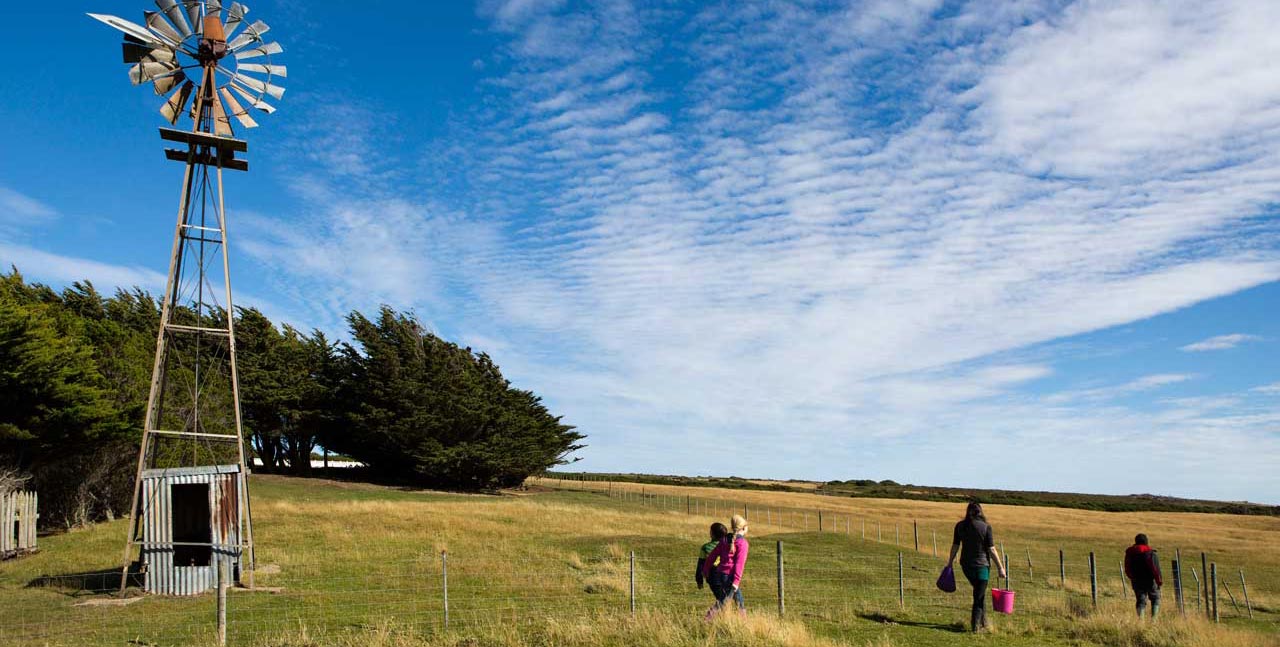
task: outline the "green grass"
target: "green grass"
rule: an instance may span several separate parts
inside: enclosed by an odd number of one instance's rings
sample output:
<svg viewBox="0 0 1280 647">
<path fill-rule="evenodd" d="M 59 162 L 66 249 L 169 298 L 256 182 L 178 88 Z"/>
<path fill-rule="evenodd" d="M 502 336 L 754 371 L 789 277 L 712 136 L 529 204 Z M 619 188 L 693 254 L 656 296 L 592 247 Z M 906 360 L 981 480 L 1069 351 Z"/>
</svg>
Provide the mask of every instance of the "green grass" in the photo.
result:
<svg viewBox="0 0 1280 647">
<path fill-rule="evenodd" d="M 963 592 L 948 597 L 931 587 L 940 562 L 927 555 L 905 554 L 906 605 L 898 606 L 898 548 L 834 533 L 772 532 L 756 523 L 744 589 L 751 612 L 747 620 L 701 621 L 711 596 L 693 587 L 691 568 L 708 519 L 583 492 L 549 492 L 496 496 L 433 493 L 312 479 L 254 476 L 251 486 L 260 571 L 254 579 L 261 591 L 235 591 L 230 598 L 230 645 L 452 645 L 705 645 L 710 644 L 811 646 L 849 644 L 874 646 L 1024 645 L 1245 646 L 1275 644 L 1278 615 L 1269 611 L 1253 622 L 1233 617 L 1223 627 L 1175 619 L 1169 593 L 1165 621 L 1153 628 L 1135 623 L 1118 592 L 1108 592 L 1099 612 L 1089 611 L 1083 586 L 1074 573 L 1064 593 L 1051 578 L 1021 584 L 1018 615 L 997 618 L 994 634 L 975 637 L 961 631 L 967 612 Z M 152 645 L 204 645 L 213 643 L 214 596 L 186 599 L 147 597 L 125 606 L 75 606 L 112 599 L 111 595 L 77 590 L 67 575 L 106 572 L 90 584 L 115 584 L 109 573 L 119 567 L 123 520 L 41 539 L 41 553 L 0 565 L 0 643 L 18 645 L 120 645 L 132 640 Z M 787 614 L 777 618 L 776 544 L 785 544 Z M 441 552 L 448 550 L 450 626 L 445 629 Z M 636 553 L 638 615 L 629 613 L 630 552 Z"/>
</svg>

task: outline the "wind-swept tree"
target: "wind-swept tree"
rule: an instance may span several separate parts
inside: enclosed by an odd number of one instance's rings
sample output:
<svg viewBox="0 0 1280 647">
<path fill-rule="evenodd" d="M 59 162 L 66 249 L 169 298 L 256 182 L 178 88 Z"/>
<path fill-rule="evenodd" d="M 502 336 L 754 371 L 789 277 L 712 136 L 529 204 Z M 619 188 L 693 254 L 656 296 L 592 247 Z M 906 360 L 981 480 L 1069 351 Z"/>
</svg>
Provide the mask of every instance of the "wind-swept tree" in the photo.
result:
<svg viewBox="0 0 1280 647">
<path fill-rule="evenodd" d="M 383 475 L 429 485 L 475 489 L 517 485 L 529 475 L 562 463 L 567 455 L 578 448 L 582 435 L 550 413 L 536 396 L 513 388 L 490 358 L 444 340 L 424 330 L 416 319 L 384 307 L 375 322 L 356 312 L 347 317 L 356 346 L 343 345 L 342 353 L 346 368 L 340 399 L 349 405 L 347 429 L 326 439 L 326 446 L 361 460 Z"/>
</svg>

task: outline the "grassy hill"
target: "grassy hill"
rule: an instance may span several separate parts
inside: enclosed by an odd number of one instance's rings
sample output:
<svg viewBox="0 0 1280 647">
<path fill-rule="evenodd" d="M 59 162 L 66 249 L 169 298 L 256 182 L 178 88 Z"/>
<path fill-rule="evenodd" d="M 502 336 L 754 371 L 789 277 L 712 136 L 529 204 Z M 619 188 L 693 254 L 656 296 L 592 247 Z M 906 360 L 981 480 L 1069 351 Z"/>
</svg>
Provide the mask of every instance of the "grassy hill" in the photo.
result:
<svg viewBox="0 0 1280 647">
<path fill-rule="evenodd" d="M 944 595 L 931 586 L 940 563 L 929 550 L 912 551 L 885 538 L 887 524 L 915 519 L 918 527 L 941 527 L 957 515 L 954 504 L 823 497 L 812 494 L 646 486 L 643 496 L 621 484 L 590 484 L 598 491 L 561 491 L 544 486 L 493 496 L 434 493 L 313 479 L 255 476 L 251 482 L 258 546 L 257 590 L 231 594 L 229 645 L 378 645 L 395 646 L 672 645 L 809 646 L 1094 645 L 1253 647 L 1278 643 L 1280 570 L 1274 548 L 1280 520 L 1265 517 L 1148 513 L 1131 516 L 1085 511 L 993 506 L 988 513 L 1012 555 L 1024 547 L 1056 551 L 1053 564 L 1015 575 L 1019 613 L 995 618 L 996 632 L 975 638 L 961 631 L 967 612 L 963 594 Z M 42 538 L 40 554 L 0 564 L 0 643 L 10 645 L 212 645 L 214 597 L 114 599 L 123 521 Z M 1196 616 L 1180 620 L 1167 590 L 1164 620 L 1153 627 L 1135 622 L 1118 586 L 1105 586 L 1098 611 L 1091 608 L 1080 552 L 1088 546 L 1115 561 L 1133 524 L 1145 524 L 1155 540 L 1185 526 L 1188 539 L 1212 527 L 1212 556 L 1221 563 L 1248 564 L 1255 618 L 1251 621 L 1223 600 L 1225 622 L 1215 627 Z M 752 554 L 744 587 L 750 609 L 749 617 L 704 624 L 701 617 L 712 598 L 692 585 L 694 558 L 708 522 L 744 505 L 752 519 Z M 784 544 L 786 615 L 778 618 L 776 545 Z M 1058 544 L 1071 556 L 1066 587 L 1060 584 L 1055 561 Z M 799 528 L 800 517 L 824 509 L 824 530 Z M 874 517 L 882 539 L 861 539 L 860 528 Z M 448 627 L 445 623 L 444 550 L 448 555 Z M 899 606 L 899 554 L 905 603 Z M 631 612 L 633 551 L 636 613 Z"/>
</svg>

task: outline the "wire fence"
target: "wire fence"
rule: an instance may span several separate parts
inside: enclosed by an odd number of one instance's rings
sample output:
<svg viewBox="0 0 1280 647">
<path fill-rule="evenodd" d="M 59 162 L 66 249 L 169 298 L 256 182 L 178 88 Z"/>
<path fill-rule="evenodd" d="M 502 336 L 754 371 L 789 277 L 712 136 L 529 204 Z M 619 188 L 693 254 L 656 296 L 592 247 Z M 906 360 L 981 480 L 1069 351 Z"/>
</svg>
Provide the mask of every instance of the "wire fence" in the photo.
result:
<svg viewBox="0 0 1280 647">
<path fill-rule="evenodd" d="M 642 612 L 701 618 L 714 601 L 709 590 L 694 587 L 696 546 L 620 541 L 540 554 L 515 543 L 481 554 L 424 552 L 412 558 L 364 553 L 358 563 L 326 560 L 322 554 L 290 554 L 289 562 L 259 569 L 254 590 L 231 589 L 220 614 L 217 594 L 183 598 L 153 596 L 117 597 L 119 570 L 42 577 L 26 583 L 22 597 L 8 598 L 0 612 L 0 643 L 7 645 L 82 645 L 87 644 L 218 645 L 262 645 L 295 634 L 302 643 L 317 635 L 389 631 L 423 635 L 498 626 L 517 627 L 565 618 L 621 619 Z M 828 513 L 762 507 L 754 512 L 750 553 L 742 588 L 750 613 L 778 614 L 808 622 L 841 623 L 892 618 L 952 625 L 968 619 L 968 592 L 943 593 L 934 585 L 946 554 L 934 555 L 931 541 L 915 549 L 915 532 L 904 541 L 901 526 L 895 534 L 911 548 L 893 546 L 882 525 L 878 530 L 881 543 L 856 541 L 863 525 Z M 1056 617 L 1132 607 L 1134 597 L 1121 573 L 1120 558 L 1103 559 L 1094 553 L 1002 549 L 1010 568 L 1008 587 L 1016 591 L 1018 615 Z M 1247 568 L 1220 558 L 1207 563 L 1217 579 L 1202 576 L 1199 554 L 1180 563 L 1181 595 L 1167 565 L 1162 615 L 1212 616 L 1216 591 L 1218 617 L 1233 622 L 1253 617 L 1280 622 L 1276 586 L 1280 573 Z M 723 515 L 727 509 L 712 510 L 712 501 L 657 499 L 669 511 Z M 756 535 L 762 518 L 782 529 L 811 531 L 777 538 Z M 649 506 L 656 500 L 643 496 L 634 500 Z"/>
</svg>

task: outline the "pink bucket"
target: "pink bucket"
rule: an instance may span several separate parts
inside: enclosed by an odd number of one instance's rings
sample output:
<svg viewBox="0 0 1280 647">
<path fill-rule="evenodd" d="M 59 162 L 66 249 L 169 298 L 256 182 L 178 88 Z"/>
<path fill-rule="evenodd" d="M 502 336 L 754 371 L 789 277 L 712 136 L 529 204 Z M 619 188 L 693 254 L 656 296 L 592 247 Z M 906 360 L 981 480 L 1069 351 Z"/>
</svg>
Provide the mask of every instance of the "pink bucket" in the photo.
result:
<svg viewBox="0 0 1280 647">
<path fill-rule="evenodd" d="M 1014 610 L 1015 591 L 1007 590 L 997 588 L 993 588 L 991 591 L 994 611 L 1006 614 L 1012 614 Z"/>
</svg>

